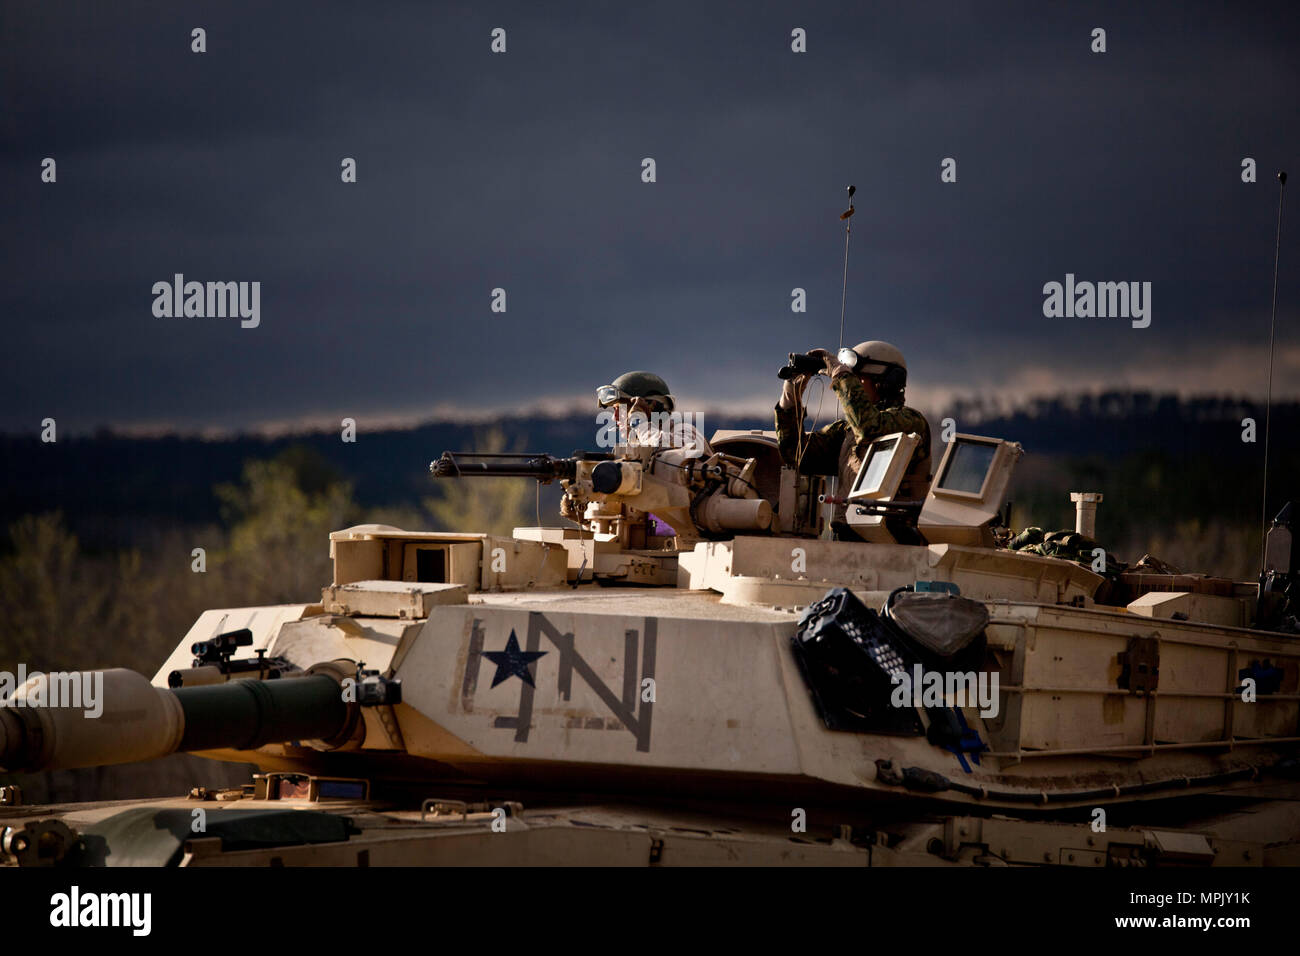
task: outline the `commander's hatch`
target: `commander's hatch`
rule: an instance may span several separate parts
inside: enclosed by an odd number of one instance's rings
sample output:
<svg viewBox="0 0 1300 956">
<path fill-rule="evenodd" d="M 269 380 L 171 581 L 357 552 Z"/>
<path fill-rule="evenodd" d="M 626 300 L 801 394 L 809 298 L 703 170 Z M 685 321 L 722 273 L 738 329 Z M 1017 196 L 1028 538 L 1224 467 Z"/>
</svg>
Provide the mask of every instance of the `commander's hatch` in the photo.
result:
<svg viewBox="0 0 1300 956">
<path fill-rule="evenodd" d="M 947 445 L 919 516 L 918 527 L 927 542 L 987 546 L 994 546 L 992 525 L 1002 508 L 1014 468 L 1024 453 L 1020 444 L 999 439 L 958 433 Z"/>
</svg>

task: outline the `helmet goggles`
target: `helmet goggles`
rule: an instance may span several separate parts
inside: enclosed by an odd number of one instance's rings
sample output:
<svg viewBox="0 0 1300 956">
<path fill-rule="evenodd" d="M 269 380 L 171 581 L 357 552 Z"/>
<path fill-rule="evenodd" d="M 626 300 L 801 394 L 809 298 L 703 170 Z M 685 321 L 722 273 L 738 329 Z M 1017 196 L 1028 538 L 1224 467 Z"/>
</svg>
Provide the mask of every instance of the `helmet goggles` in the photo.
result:
<svg viewBox="0 0 1300 956">
<path fill-rule="evenodd" d="M 861 374 L 877 375 L 891 367 L 895 367 L 893 363 L 868 361 L 853 349 L 848 347 L 840 348 L 837 355 L 838 361 L 846 367 Z"/>
<path fill-rule="evenodd" d="M 606 408 L 622 401 L 630 404 L 635 401 L 635 397 L 629 395 L 620 388 L 613 385 L 605 385 L 597 388 L 596 393 L 599 407 Z"/>
<path fill-rule="evenodd" d="M 651 394 L 647 395 L 635 395 L 615 385 L 603 385 L 595 390 L 599 408 L 607 408 L 616 404 L 634 405 L 636 402 L 644 400 L 652 406 L 657 405 L 672 408 L 674 398 L 670 395 Z"/>
</svg>

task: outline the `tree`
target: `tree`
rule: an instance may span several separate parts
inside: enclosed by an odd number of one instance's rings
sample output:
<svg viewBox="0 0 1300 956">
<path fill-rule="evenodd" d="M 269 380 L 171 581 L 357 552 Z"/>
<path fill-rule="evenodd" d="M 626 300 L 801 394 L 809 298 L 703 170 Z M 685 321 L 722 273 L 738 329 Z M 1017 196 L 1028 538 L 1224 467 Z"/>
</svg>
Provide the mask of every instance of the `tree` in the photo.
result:
<svg viewBox="0 0 1300 956">
<path fill-rule="evenodd" d="M 13 671 L 19 662 L 34 670 L 134 665 L 133 648 L 155 628 L 154 599 L 159 585 L 142 574 L 140 554 L 132 550 L 105 558 L 93 558 L 82 553 L 77 537 L 67 529 L 60 512 L 23 516 L 8 527 L 13 551 L 0 560 L 0 604 L 6 611 L 0 618 L 0 668 Z"/>
<path fill-rule="evenodd" d="M 440 478 L 440 496 L 424 498 L 423 505 L 431 516 L 436 530 L 495 534 L 509 537 L 514 527 L 533 524 L 537 491 L 533 479 L 493 478 L 478 479 Z M 482 453 L 521 452 L 523 447 L 517 443 L 508 449 L 504 432 L 498 427 L 478 433 L 476 437 L 477 450 Z"/>
<path fill-rule="evenodd" d="M 295 603 L 318 599 L 321 587 L 332 579 L 328 534 L 354 523 L 357 513 L 350 484 L 320 472 L 318 460 L 292 449 L 270 461 L 250 461 L 244 465 L 242 484 L 217 486 L 215 492 L 222 503 L 222 513 L 230 527 L 229 546 L 217 555 L 216 564 L 227 591 L 245 604 Z"/>
</svg>

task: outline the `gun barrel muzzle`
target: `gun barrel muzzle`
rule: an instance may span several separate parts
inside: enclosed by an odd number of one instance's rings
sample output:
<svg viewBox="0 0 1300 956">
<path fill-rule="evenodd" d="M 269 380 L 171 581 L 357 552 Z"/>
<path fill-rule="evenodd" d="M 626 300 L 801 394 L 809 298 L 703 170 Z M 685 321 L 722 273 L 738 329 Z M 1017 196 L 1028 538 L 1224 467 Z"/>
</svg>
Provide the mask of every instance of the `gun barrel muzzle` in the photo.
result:
<svg viewBox="0 0 1300 956">
<path fill-rule="evenodd" d="M 146 677 L 128 669 L 33 675 L 0 708 L 0 770 L 23 771 L 97 766 L 154 759 L 173 753 L 222 749 L 254 750 L 269 743 L 336 739 L 352 726 L 356 704 L 345 703 L 339 681 L 325 673 L 271 680 L 239 679 L 220 684 L 171 689 L 152 686 Z"/>
</svg>

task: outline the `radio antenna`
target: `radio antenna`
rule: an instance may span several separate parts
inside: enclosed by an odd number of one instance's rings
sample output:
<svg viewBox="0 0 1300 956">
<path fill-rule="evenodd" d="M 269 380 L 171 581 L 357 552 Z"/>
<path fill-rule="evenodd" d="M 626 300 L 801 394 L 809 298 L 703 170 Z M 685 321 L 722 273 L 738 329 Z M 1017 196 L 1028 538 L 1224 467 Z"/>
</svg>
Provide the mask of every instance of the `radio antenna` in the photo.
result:
<svg viewBox="0 0 1300 956">
<path fill-rule="evenodd" d="M 849 205 L 848 209 L 839 216 L 840 220 L 845 222 L 846 227 L 842 287 L 841 315 L 837 350 L 844 348 L 844 329 L 847 283 L 847 269 L 849 254 L 849 243 L 851 232 L 851 218 L 855 212 L 853 200 L 856 189 L 855 185 L 848 185 L 847 190 Z M 836 403 L 836 418 L 840 417 L 841 405 L 837 394 Z"/>
<path fill-rule="evenodd" d="M 855 212 L 853 198 L 857 188 L 850 184 L 847 188 L 849 203 L 848 209 L 839 216 L 840 220 L 844 221 L 846 226 L 842 289 L 841 315 L 840 319 L 839 342 L 837 348 L 844 348 L 844 328 L 847 282 L 847 268 L 849 253 L 849 243 L 851 231 L 851 218 Z"/>
<path fill-rule="evenodd" d="M 1265 573 L 1267 527 L 1267 497 L 1269 450 L 1269 439 L 1271 419 L 1271 394 L 1273 375 L 1278 273 L 1283 203 L 1287 175 L 1285 171 L 1278 171 L 1277 178 L 1279 185 L 1279 196 L 1275 250 L 1275 263 L 1273 281 L 1269 352 L 1264 458 L 1263 499 L 1261 505 L 1261 576 Z"/>
</svg>

